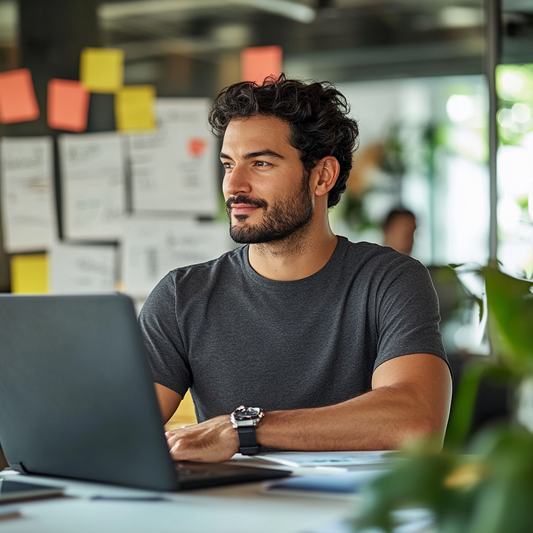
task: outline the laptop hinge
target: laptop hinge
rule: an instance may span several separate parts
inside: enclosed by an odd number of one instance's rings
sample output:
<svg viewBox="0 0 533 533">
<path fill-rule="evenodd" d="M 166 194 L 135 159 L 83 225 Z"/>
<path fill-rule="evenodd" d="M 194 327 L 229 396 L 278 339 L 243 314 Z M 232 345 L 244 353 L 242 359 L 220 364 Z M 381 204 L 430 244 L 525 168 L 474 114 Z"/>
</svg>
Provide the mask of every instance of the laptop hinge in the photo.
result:
<svg viewBox="0 0 533 533">
<path fill-rule="evenodd" d="M 24 474 L 28 474 L 29 473 L 23 465 L 22 463 L 10 463 L 9 466 L 12 469 L 16 471 Z"/>
</svg>

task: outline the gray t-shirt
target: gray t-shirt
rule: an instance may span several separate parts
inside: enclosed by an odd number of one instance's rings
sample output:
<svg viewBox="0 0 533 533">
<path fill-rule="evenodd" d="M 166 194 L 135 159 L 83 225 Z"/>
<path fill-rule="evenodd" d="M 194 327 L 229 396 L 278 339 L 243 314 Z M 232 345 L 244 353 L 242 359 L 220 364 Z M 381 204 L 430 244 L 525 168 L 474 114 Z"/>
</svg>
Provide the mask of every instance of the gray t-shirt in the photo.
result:
<svg viewBox="0 0 533 533">
<path fill-rule="evenodd" d="M 229 413 L 241 404 L 261 407 L 266 410 L 309 408 L 336 404 L 370 391 L 373 371 L 386 360 L 412 353 L 430 353 L 447 360 L 438 328 L 439 318 L 437 298 L 426 268 L 417 261 L 391 249 L 368 243 L 352 243 L 340 236 L 338 244 L 328 263 L 312 276 L 297 281 L 275 281 L 264 278 L 253 270 L 248 261 L 248 246 L 240 247 L 210 262 L 174 269 L 156 286 L 141 311 L 140 321 L 150 359 L 154 380 L 183 396 L 190 387 L 199 421 Z"/>
</svg>

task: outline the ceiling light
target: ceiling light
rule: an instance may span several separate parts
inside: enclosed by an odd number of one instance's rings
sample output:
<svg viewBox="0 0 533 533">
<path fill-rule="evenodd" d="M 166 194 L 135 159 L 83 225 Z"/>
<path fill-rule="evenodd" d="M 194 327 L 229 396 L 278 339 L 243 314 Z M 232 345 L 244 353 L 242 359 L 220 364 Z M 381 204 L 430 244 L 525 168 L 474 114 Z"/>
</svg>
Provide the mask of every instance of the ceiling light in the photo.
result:
<svg viewBox="0 0 533 533">
<path fill-rule="evenodd" d="M 141 0 L 116 3 L 102 3 L 98 9 L 99 16 L 105 20 L 113 20 L 135 16 L 146 16 L 165 13 L 195 11 L 202 9 L 210 9 L 214 11 L 221 11 L 232 6 L 242 7 L 244 6 L 278 15 L 304 23 L 312 22 L 317 17 L 314 9 L 298 2 L 287 0 L 169 0 Z"/>
<path fill-rule="evenodd" d="M 439 18 L 440 25 L 446 27 L 469 27 L 480 26 L 484 23 L 483 12 L 481 9 L 467 7 L 451 6 L 445 8 L 440 11 Z"/>
</svg>

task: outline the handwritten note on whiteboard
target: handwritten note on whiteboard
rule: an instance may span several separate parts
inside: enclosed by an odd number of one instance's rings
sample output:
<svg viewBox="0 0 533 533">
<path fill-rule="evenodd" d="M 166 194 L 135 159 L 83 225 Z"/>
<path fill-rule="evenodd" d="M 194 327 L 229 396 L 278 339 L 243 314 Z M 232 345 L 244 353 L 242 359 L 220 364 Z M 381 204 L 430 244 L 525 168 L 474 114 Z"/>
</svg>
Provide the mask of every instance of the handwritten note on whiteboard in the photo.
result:
<svg viewBox="0 0 533 533">
<path fill-rule="evenodd" d="M 227 223 L 213 223 L 166 219 L 131 219 L 127 222 L 123 244 L 123 278 L 126 292 L 134 296 L 147 296 L 164 275 L 175 268 L 207 261 L 216 258 L 233 247 L 229 234 Z"/>
<path fill-rule="evenodd" d="M 57 232 L 54 192 L 53 146 L 51 137 L 6 138 L 0 139 L 0 171 L 2 190 L 2 207 L 4 238 L 4 247 L 8 253 L 46 250 L 56 238 Z"/>
<path fill-rule="evenodd" d="M 216 167 L 218 159 L 216 151 L 216 141 L 207 128 L 207 117 L 211 101 L 203 98 L 158 98 L 156 102 L 156 111 L 158 122 L 158 131 L 152 134 L 127 136 L 132 172 L 133 210 L 140 212 L 181 212 L 205 215 L 215 215 L 218 208 L 219 187 L 217 182 Z"/>
<path fill-rule="evenodd" d="M 124 167 L 121 140 L 117 133 L 99 133 L 98 134 L 60 135 L 58 139 L 59 145 L 62 194 L 63 228 L 65 239 L 82 240 L 115 241 L 122 237 L 125 208 L 125 184 Z"/>
<path fill-rule="evenodd" d="M 111 245 L 79 245 L 57 244 L 51 248 L 49 261 L 50 279 L 50 292 L 60 294 L 107 292 L 114 291 L 116 286 L 116 247 Z"/>
</svg>

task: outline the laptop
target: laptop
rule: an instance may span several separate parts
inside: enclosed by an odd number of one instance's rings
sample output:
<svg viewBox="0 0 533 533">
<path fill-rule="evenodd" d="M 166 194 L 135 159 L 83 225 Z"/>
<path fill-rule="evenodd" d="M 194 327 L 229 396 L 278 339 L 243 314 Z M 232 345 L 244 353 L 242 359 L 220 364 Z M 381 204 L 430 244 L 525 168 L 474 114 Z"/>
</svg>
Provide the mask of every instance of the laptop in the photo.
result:
<svg viewBox="0 0 533 533">
<path fill-rule="evenodd" d="M 20 295 L 2 294 L 0 298 L 0 442 L 9 466 L 22 473 L 53 476 L 115 484 L 162 491 L 185 490 L 242 482 L 249 482 L 286 476 L 291 472 L 227 464 L 183 463 L 175 464 L 170 457 L 147 356 L 132 299 L 122 294 L 72 295 Z"/>
</svg>

